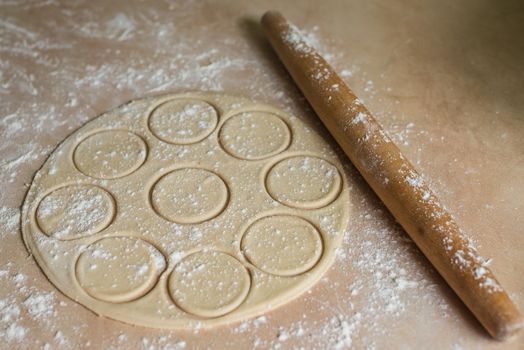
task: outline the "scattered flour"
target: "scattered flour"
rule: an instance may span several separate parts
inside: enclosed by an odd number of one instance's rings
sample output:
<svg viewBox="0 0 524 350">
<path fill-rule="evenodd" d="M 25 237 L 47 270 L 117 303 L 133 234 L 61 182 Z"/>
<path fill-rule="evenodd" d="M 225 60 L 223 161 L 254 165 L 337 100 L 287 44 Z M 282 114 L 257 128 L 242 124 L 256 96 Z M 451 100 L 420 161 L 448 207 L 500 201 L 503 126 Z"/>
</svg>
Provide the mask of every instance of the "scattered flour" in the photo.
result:
<svg viewBox="0 0 524 350">
<path fill-rule="evenodd" d="M 55 304 L 53 291 L 48 293 L 34 293 L 29 296 L 22 304 L 27 308 L 28 313 L 36 320 L 44 320 L 57 315 L 54 309 L 54 304 Z"/>
<path fill-rule="evenodd" d="M 5 234 L 9 233 L 14 234 L 18 233 L 18 230 L 20 218 L 20 211 L 18 208 L 0 207 L 0 240 Z"/>
<path fill-rule="evenodd" d="M 18 324 L 20 313 L 20 308 L 16 305 L 15 300 L 11 299 L 0 299 L 0 337 L 4 337 L 9 342 L 13 342 L 22 341 L 27 331 L 26 329 Z"/>
</svg>

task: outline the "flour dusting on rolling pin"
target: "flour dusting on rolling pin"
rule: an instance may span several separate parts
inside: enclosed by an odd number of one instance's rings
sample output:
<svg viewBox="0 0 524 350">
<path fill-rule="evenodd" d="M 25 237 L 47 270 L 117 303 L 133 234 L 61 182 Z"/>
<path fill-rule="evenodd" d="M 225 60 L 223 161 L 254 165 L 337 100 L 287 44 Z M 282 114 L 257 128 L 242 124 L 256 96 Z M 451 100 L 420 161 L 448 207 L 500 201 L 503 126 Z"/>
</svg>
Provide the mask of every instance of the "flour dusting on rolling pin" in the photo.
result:
<svg viewBox="0 0 524 350">
<path fill-rule="evenodd" d="M 262 23 L 271 44 L 293 78 L 319 117 L 370 186 L 424 254 L 485 328 L 496 339 L 506 339 L 517 333 L 523 326 L 522 318 L 516 307 L 487 266 L 486 260 L 479 256 L 472 244 L 457 225 L 451 215 L 439 201 L 419 174 L 385 133 L 372 115 L 322 57 L 304 41 L 298 29 L 278 13 L 269 11 L 262 18 Z"/>
</svg>

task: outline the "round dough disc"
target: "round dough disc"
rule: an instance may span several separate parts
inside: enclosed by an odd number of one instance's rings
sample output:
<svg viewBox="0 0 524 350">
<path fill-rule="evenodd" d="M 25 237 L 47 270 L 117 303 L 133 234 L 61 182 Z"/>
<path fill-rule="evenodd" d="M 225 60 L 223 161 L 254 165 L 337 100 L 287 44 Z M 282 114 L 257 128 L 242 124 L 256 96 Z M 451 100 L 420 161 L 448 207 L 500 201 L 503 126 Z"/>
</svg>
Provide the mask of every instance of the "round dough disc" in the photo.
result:
<svg viewBox="0 0 524 350">
<path fill-rule="evenodd" d="M 264 159 L 281 152 L 289 146 L 291 139 L 291 134 L 289 128 L 285 122 L 276 115 L 266 112 L 254 111 L 252 112 L 243 112 L 228 119 L 222 127 L 219 135 L 221 144 L 228 153 L 237 158 L 242 159 L 251 160 Z"/>
<path fill-rule="evenodd" d="M 266 217 L 257 221 L 250 226 L 244 235 L 242 241 L 242 250 L 249 261 L 262 270 L 269 273 L 282 276 L 292 276 L 305 272 L 315 265 L 322 253 L 322 239 L 316 228 L 309 222 L 297 216 L 278 215 Z M 289 254 L 290 250 L 293 254 Z"/>
<path fill-rule="evenodd" d="M 187 224 L 194 223 L 199 223 L 210 219 L 218 215 L 224 208 L 227 203 L 228 195 L 228 191 L 227 186 L 219 176 L 207 170 L 195 168 L 181 168 L 173 171 L 165 175 L 155 184 L 151 193 L 151 201 L 156 211 L 166 219 L 174 222 Z"/>
<path fill-rule="evenodd" d="M 174 269 L 170 277 L 169 284 L 170 294 L 176 304 L 188 312 L 197 316 L 210 317 L 217 317 L 228 313 L 240 305 L 248 294 L 250 286 L 250 277 L 246 268 L 235 258 L 227 254 L 214 251 L 201 251 L 190 255 L 180 262 Z"/>
<path fill-rule="evenodd" d="M 87 123 L 61 143 L 34 177 L 22 209 L 22 231 L 26 245 L 49 280 L 65 294 L 100 315 L 135 325 L 169 329 L 182 329 L 220 325 L 256 316 L 289 302 L 313 286 L 333 263 L 349 219 L 349 190 L 346 176 L 334 147 L 307 123 L 276 108 L 243 98 L 214 93 L 186 93 L 139 99 L 110 111 Z"/>
<path fill-rule="evenodd" d="M 152 132 L 160 139 L 166 142 L 174 144 L 188 144 L 195 143 L 202 140 L 212 132 L 216 125 L 218 120 L 217 113 L 211 105 L 202 100 L 188 99 L 177 99 L 168 101 L 157 107 L 151 114 L 149 118 L 149 125 Z"/>
<path fill-rule="evenodd" d="M 127 175 L 135 170 L 142 165 L 146 158 L 147 150 L 145 142 L 138 136 L 130 132 L 121 130 L 106 130 L 101 132 L 90 135 L 77 146 L 74 153 L 74 162 L 79 171 L 89 176 L 102 179 L 112 179 L 121 177 Z"/>
<path fill-rule="evenodd" d="M 130 237 L 108 237 L 100 240 L 88 246 L 86 250 L 80 254 L 76 264 L 76 277 L 83 290 L 94 298 L 115 303 L 129 301 L 140 297 L 149 291 L 154 285 L 158 277 L 165 267 L 165 261 L 163 255 L 156 250 L 153 246 L 143 240 Z"/>
<path fill-rule="evenodd" d="M 35 218 L 41 230 L 49 236 L 64 240 L 77 238 L 97 233 L 106 227 L 111 221 L 113 217 L 115 209 L 114 201 L 111 195 L 106 191 L 97 186 L 87 185 L 66 185 L 51 192 L 44 197 L 37 208 Z"/>
<path fill-rule="evenodd" d="M 321 207 L 327 205 L 337 197 L 341 188 L 341 180 L 340 173 L 334 165 L 323 159 L 311 156 L 294 156 L 280 161 L 273 166 L 267 175 L 266 184 L 268 191 L 273 198 L 282 203 L 289 206 L 306 209 L 312 209 Z"/>
</svg>

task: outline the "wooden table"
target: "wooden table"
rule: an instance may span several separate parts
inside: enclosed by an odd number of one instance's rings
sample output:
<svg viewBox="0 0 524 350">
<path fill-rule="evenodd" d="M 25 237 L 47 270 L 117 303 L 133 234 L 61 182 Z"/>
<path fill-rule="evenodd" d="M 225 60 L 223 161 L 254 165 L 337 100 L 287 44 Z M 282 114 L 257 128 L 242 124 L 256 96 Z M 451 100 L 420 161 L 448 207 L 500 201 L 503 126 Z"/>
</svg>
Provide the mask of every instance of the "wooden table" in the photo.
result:
<svg viewBox="0 0 524 350">
<path fill-rule="evenodd" d="M 147 95 L 188 90 L 217 90 L 243 95 L 274 104 L 314 123 L 314 116 L 263 37 L 257 21 L 265 9 L 277 9 L 301 27 L 365 103 L 427 180 L 485 256 L 493 258 L 491 268 L 520 308 L 524 310 L 524 120 L 524 7 L 521 1 L 343 1 L 328 0 L 283 3 L 279 1 L 168 2 L 90 1 L 59 4 L 41 1 L 3 2 L 0 6 L 0 182 L 0 339 L 0 348 L 82 348 L 183 348 L 276 348 L 342 348 L 348 346 L 386 348 L 522 348 L 523 336 L 503 344 L 491 340 L 396 224 L 350 165 L 352 214 L 347 237 L 334 266 L 318 285 L 295 301 L 260 318 L 209 331 L 170 332 L 134 327 L 99 317 L 59 293 L 45 278 L 32 258 L 27 256 L 19 231 L 17 216 L 31 177 L 61 140 L 88 120 L 128 100 Z"/>
</svg>

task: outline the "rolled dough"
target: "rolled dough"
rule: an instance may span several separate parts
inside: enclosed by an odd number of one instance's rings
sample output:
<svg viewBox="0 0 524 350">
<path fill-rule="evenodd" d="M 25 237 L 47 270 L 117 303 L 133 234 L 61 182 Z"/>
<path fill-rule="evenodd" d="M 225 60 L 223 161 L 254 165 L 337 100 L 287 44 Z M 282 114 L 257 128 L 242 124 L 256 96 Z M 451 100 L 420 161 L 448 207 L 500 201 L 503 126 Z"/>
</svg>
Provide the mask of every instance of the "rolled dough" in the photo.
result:
<svg viewBox="0 0 524 350">
<path fill-rule="evenodd" d="M 188 93 L 135 100 L 108 112 L 86 124 L 60 144 L 35 176 L 23 206 L 22 227 L 25 243 L 48 278 L 61 291 L 98 314 L 135 325 L 170 329 L 213 326 L 258 315 L 288 302 L 310 288 L 332 264 L 348 221 L 349 205 L 347 181 L 335 150 L 324 138 L 299 119 L 273 107 L 243 98 L 213 93 Z"/>
</svg>

